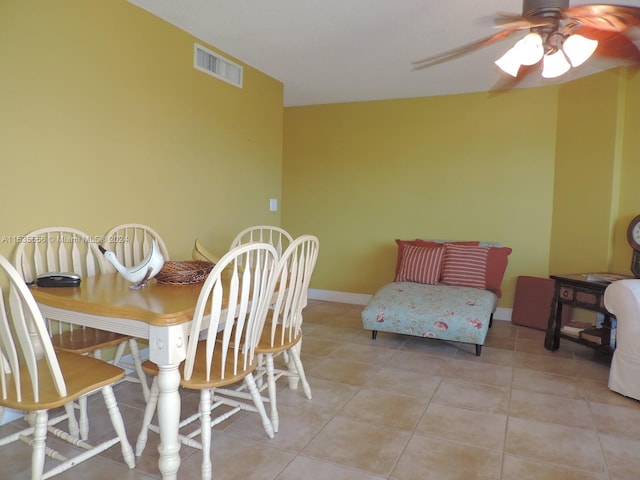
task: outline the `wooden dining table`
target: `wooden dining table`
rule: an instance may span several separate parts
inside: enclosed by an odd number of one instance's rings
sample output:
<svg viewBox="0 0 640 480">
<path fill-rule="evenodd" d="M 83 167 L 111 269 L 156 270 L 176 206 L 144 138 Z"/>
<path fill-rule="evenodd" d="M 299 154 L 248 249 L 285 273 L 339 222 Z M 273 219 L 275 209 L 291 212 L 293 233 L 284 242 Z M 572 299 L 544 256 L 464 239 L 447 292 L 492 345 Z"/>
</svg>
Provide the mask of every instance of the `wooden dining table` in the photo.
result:
<svg viewBox="0 0 640 480">
<path fill-rule="evenodd" d="M 162 284 L 152 279 L 145 288 L 134 290 L 129 288 L 131 284 L 117 273 L 107 273 L 91 277 L 84 277 L 78 287 L 51 287 L 47 288 L 32 286 L 31 291 L 45 318 L 101 329 L 145 339 L 149 341 L 149 359 L 159 367 L 158 381 L 159 395 L 157 411 L 160 435 L 159 458 L 158 465 L 163 479 L 175 479 L 180 465 L 178 431 L 181 403 L 179 391 L 180 381 L 179 365 L 186 357 L 186 347 L 196 303 L 203 283 L 184 285 Z M 208 321 L 204 321 L 202 328 L 208 328 Z"/>
</svg>

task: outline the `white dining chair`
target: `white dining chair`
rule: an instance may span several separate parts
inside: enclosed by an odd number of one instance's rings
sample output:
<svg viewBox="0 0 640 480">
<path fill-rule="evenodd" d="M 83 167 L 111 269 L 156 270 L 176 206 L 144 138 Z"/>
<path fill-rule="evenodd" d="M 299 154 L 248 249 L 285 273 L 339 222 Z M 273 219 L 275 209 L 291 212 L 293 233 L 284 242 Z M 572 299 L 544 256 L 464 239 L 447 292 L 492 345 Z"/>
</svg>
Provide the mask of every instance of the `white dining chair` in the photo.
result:
<svg viewBox="0 0 640 480">
<path fill-rule="evenodd" d="M 300 355 L 302 336 L 303 310 L 307 304 L 308 289 L 318 256 L 319 244 L 317 237 L 310 235 L 302 235 L 294 240 L 285 251 L 279 261 L 277 269 L 277 285 L 287 287 L 277 289 L 274 302 L 268 311 L 267 318 L 260 341 L 256 347 L 259 363 L 258 373 L 266 373 L 267 384 L 258 382 L 260 392 L 268 388 L 271 413 L 271 420 L 275 433 L 279 428 L 279 418 L 276 399 L 277 390 L 276 381 L 282 377 L 288 378 L 290 388 L 296 389 L 299 381 L 307 398 L 312 399 L 311 389 L 306 377 Z M 283 356 L 285 368 L 276 368 L 274 360 L 279 356 Z"/>
<path fill-rule="evenodd" d="M 74 272 L 82 278 L 91 276 L 108 271 L 108 265 L 99 249 L 95 238 L 77 229 L 69 227 L 46 227 L 31 231 L 22 237 L 24 241 L 18 243 L 14 256 L 14 265 L 26 283 L 33 283 L 39 275 L 51 272 Z M 47 323 L 53 345 L 56 350 L 82 354 L 90 354 L 97 358 L 101 358 L 103 349 L 111 347 L 117 347 L 113 363 L 118 366 L 122 359 L 125 346 L 129 346 L 134 362 L 136 376 L 126 375 L 125 380 L 142 384 L 143 395 L 148 396 L 148 387 L 142 367 L 136 340 L 132 337 L 94 328 L 76 326 L 62 322 L 47 321 Z M 79 405 L 80 415 L 80 437 L 86 440 L 88 433 L 88 423 L 87 410 L 85 405 L 86 397 L 82 397 Z M 71 429 L 75 431 L 74 418 L 70 418 Z"/>
<path fill-rule="evenodd" d="M 310 235 L 302 235 L 294 240 L 280 257 L 276 272 L 276 289 L 273 296 L 261 338 L 256 348 L 258 359 L 258 366 L 255 377 L 259 392 L 267 390 L 271 412 L 270 417 L 275 433 L 279 431 L 279 416 L 277 406 L 277 380 L 283 377 L 288 378 L 289 388 L 296 390 L 300 382 L 305 395 L 309 400 L 313 397 L 301 359 L 303 311 L 307 304 L 309 283 L 317 260 L 319 245 L 317 237 Z M 244 384 L 232 389 L 218 389 L 217 395 L 231 395 L 236 397 L 249 398 Z M 281 357 L 283 366 L 276 367 L 275 360 Z"/>
<path fill-rule="evenodd" d="M 111 386 L 125 375 L 122 369 L 91 357 L 55 350 L 44 320 L 33 297 L 20 274 L 5 257 L 0 256 L 0 271 L 8 291 L 8 299 L 0 292 L 0 394 L 0 407 L 33 412 L 28 418 L 32 421 L 19 430 L 0 438 L 0 448 L 19 440 L 32 447 L 31 464 L 31 480 L 38 480 L 52 477 L 100 453 L 120 442 L 123 457 L 130 469 L 135 467 L 135 459 L 132 448 L 127 439 L 124 423 Z M 56 426 L 67 418 L 68 413 L 51 418 L 48 412 L 99 390 L 102 394 L 116 435 L 93 446 Z M 48 433 L 70 443 L 72 448 L 56 451 L 53 444 L 46 443 Z M 104 427 L 100 433 L 101 438 L 105 433 Z M 71 456 L 78 449 L 81 453 Z M 53 459 L 47 462 L 46 455 Z"/>
<path fill-rule="evenodd" d="M 267 225 L 256 225 L 245 229 L 238 233 L 231 243 L 230 249 L 242 244 L 250 242 L 265 242 L 275 247 L 279 257 L 293 240 L 292 235 L 280 227 Z"/>
<path fill-rule="evenodd" d="M 169 250 L 165 242 L 157 231 L 150 226 L 138 223 L 122 223 L 111 228 L 103 235 L 101 245 L 104 249 L 114 252 L 117 260 L 125 267 L 130 267 L 140 264 L 150 251 L 153 241 L 155 240 L 165 261 L 170 260 Z M 149 388 L 145 376 L 141 369 L 139 349 L 136 339 L 131 338 L 129 344 L 133 359 L 133 364 L 128 364 L 123 360 L 124 348 L 119 348 L 115 355 L 119 365 L 130 370 L 135 369 L 139 377 L 126 377 L 131 381 L 140 381 L 145 401 L 149 399 Z M 115 273 L 115 269 L 111 263 L 107 262 L 107 269 Z"/>
<path fill-rule="evenodd" d="M 186 390 L 200 391 L 199 411 L 179 423 L 180 430 L 197 420 L 201 423 L 196 430 L 188 434 L 180 434 L 179 439 L 182 443 L 202 450 L 202 479 L 210 479 L 212 473 L 210 453 L 211 445 L 211 428 L 233 414 L 245 411 L 259 412 L 265 430 L 271 439 L 275 434 L 254 380 L 253 373 L 257 365 L 256 347 L 262 332 L 269 303 L 274 291 L 277 253 L 274 247 L 265 243 L 248 243 L 230 250 L 217 263 L 204 283 L 196 305 L 186 352 L 186 360 L 181 366 L 181 387 Z M 144 371 L 154 376 L 151 388 L 151 394 L 145 410 L 142 427 L 136 445 L 136 456 L 142 454 L 146 445 L 149 429 L 158 433 L 159 428 L 151 423 L 157 404 L 159 392 L 158 381 L 158 368 L 152 361 L 143 362 Z M 251 403 L 237 398 L 222 398 L 217 395 L 217 390 L 242 381 L 250 393 Z M 232 408 L 216 417 L 216 409 L 225 405 Z M 207 328 L 206 339 L 200 340 L 197 332 Z M 252 265 L 252 268 L 241 268 L 242 265 Z"/>
</svg>

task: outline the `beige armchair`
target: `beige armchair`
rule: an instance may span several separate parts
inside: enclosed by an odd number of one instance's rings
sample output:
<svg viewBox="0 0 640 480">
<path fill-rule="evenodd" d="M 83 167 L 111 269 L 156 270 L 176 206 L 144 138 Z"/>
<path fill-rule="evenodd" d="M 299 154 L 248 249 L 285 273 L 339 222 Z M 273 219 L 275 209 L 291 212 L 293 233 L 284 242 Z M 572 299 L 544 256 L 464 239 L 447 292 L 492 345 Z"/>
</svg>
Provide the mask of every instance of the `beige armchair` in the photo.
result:
<svg viewBox="0 0 640 480">
<path fill-rule="evenodd" d="M 610 284 L 605 291 L 605 307 L 617 318 L 617 341 L 611 364 L 608 387 L 612 390 L 629 397 L 640 400 L 640 279 L 619 280 Z"/>
</svg>

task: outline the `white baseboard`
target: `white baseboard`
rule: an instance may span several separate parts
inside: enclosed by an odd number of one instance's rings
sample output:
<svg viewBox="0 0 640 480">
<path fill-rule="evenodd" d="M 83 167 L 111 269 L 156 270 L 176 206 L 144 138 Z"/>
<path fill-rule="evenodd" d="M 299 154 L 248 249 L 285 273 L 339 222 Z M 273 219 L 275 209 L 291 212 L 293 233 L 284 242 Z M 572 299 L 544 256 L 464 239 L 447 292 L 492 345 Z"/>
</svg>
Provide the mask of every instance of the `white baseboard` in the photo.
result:
<svg viewBox="0 0 640 480">
<path fill-rule="evenodd" d="M 308 299 L 360 305 L 366 305 L 372 297 L 372 295 L 333 291 L 314 289 L 308 289 Z M 498 307 L 494 313 L 493 318 L 497 320 L 511 321 L 511 317 L 512 309 L 508 308 Z"/>
<path fill-rule="evenodd" d="M 510 323 L 511 319 L 512 310 L 513 309 L 509 308 L 498 307 L 494 313 L 493 318 L 493 319 L 498 320 L 509 321 Z"/>
<path fill-rule="evenodd" d="M 373 295 L 351 293 L 345 292 L 312 289 L 308 289 L 308 298 L 310 299 L 328 301 L 332 302 L 362 305 L 366 305 Z"/>
</svg>

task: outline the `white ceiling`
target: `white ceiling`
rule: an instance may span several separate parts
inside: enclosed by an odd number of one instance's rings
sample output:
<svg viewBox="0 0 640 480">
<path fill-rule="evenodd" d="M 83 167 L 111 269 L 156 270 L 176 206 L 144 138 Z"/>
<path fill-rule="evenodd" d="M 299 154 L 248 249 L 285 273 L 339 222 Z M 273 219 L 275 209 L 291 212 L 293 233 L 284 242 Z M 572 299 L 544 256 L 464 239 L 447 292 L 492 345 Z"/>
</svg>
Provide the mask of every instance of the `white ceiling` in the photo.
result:
<svg viewBox="0 0 640 480">
<path fill-rule="evenodd" d="M 515 37 L 474 52 L 457 59 L 417 71 L 411 70 L 411 62 L 493 34 L 495 12 L 522 13 L 522 0 L 185 0 L 128 0 L 133 4 L 139 6 L 235 58 L 282 82 L 284 86 L 284 104 L 290 106 L 415 97 L 487 91 L 495 85 L 501 74 L 493 62 L 515 42 Z M 565 81 L 609 68 L 615 65 L 597 58 L 591 60 L 556 81 Z M 535 74 L 520 85 L 525 87 L 551 84 L 552 80 L 542 80 Z M 614 3 L 640 7 L 640 0 L 619 0 Z M 572 0 L 571 6 L 598 2 L 586 0 Z"/>
</svg>

